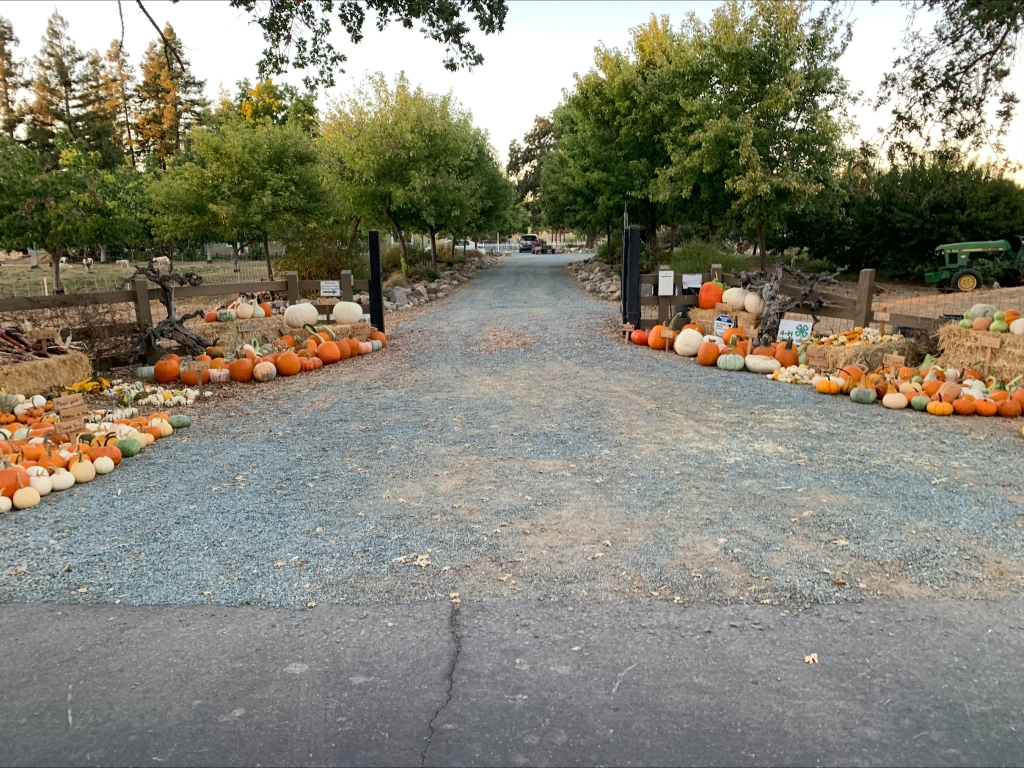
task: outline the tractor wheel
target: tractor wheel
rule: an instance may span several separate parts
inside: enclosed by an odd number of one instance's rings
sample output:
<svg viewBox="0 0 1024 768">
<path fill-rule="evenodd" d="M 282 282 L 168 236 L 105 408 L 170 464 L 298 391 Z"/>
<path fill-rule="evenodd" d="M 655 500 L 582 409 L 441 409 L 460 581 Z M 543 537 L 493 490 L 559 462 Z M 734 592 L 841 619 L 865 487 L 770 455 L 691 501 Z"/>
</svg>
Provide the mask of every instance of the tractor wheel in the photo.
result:
<svg viewBox="0 0 1024 768">
<path fill-rule="evenodd" d="M 952 287 L 959 292 L 970 292 L 983 286 L 983 280 L 981 274 L 977 271 L 973 269 L 963 269 L 956 273 L 951 280 Z"/>
</svg>

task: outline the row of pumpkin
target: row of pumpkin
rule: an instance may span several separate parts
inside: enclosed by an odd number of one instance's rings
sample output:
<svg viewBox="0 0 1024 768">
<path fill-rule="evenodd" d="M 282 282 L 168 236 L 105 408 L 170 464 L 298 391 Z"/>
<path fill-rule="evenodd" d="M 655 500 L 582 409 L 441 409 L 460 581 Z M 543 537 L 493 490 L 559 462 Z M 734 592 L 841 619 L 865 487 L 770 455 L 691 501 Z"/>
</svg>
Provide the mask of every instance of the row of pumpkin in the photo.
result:
<svg viewBox="0 0 1024 768">
<path fill-rule="evenodd" d="M 157 440 L 171 435 L 175 430 L 191 426 L 189 416 L 158 413 L 152 416 L 86 425 L 86 431 L 74 436 L 59 432 L 61 422 L 36 424 L 12 430 L 0 428 L 0 513 L 16 509 L 27 509 L 40 503 L 41 498 L 52 492 L 64 491 L 77 484 L 88 483 L 115 470 L 125 458 L 135 457 Z"/>
<path fill-rule="evenodd" d="M 272 316 L 273 310 L 269 303 L 260 303 L 254 300 L 236 300 L 225 307 L 209 310 L 204 317 L 204 323 L 227 323 L 239 320 L 260 319 Z M 313 303 L 306 301 L 288 306 L 283 313 L 284 324 L 291 328 L 298 328 L 317 323 L 319 319 L 319 311 Z M 364 311 L 359 303 L 342 301 L 335 304 L 332 309 L 331 318 L 334 323 L 350 325 L 358 323 L 363 319 Z"/>
<path fill-rule="evenodd" d="M 938 416 L 960 415 L 999 416 L 1006 418 L 1020 418 L 1024 404 L 1024 388 L 1018 378 L 1010 382 L 994 377 L 984 377 L 976 369 L 943 369 L 940 363 L 928 356 L 921 367 L 883 367 L 870 371 L 865 365 L 847 365 L 835 375 L 812 375 L 797 382 L 807 381 L 822 395 L 848 395 L 853 402 L 867 404 L 879 402 L 888 409 L 912 409 Z M 698 326 L 686 326 L 678 333 L 664 326 L 657 326 L 648 333 L 635 329 L 630 336 L 632 343 L 666 351 L 669 344 L 679 356 L 694 357 L 699 364 L 729 371 L 749 370 L 779 381 L 778 371 L 799 369 L 799 354 L 791 341 L 770 343 L 745 339 L 739 329 L 729 329 L 721 337 L 702 335 Z"/>
<path fill-rule="evenodd" d="M 268 344 L 244 344 L 230 354 L 222 347 L 209 347 L 195 360 L 209 362 L 209 370 L 198 371 L 182 368 L 182 358 L 174 354 L 166 355 L 154 365 L 136 369 L 136 375 L 141 379 L 152 379 L 163 385 L 179 382 L 190 387 L 197 386 L 201 375 L 203 383 L 249 382 L 266 383 L 279 376 L 290 376 L 384 349 L 387 344 L 386 335 L 378 331 L 371 332 L 368 341 L 361 342 L 353 338 L 338 338 L 328 329 L 317 330 L 307 326 L 310 330 L 307 339 L 297 339 L 292 335 L 281 336 L 276 346 Z"/>
</svg>

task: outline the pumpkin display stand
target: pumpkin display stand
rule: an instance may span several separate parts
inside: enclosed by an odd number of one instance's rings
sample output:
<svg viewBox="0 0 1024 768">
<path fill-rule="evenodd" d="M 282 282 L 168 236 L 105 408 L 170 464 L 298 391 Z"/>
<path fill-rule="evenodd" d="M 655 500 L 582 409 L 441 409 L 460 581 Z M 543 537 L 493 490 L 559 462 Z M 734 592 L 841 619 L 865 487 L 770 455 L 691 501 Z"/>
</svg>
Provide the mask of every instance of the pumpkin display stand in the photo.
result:
<svg viewBox="0 0 1024 768">
<path fill-rule="evenodd" d="M 30 361 L 0 365 L 0 388 L 9 393 L 34 393 L 47 392 L 52 389 L 67 386 L 92 376 L 93 367 L 89 358 L 81 352 L 73 351 L 65 354 Z"/>
<path fill-rule="evenodd" d="M 261 318 L 224 322 L 206 323 L 200 320 L 189 323 L 190 329 L 206 338 L 212 343 L 216 341 L 217 345 L 230 349 L 234 349 L 246 343 L 250 343 L 254 338 L 270 342 L 286 334 L 301 334 L 304 339 L 306 335 L 302 329 L 287 328 L 281 315 L 275 315 L 269 318 Z M 371 329 L 367 323 L 358 323 L 349 325 L 328 323 L 317 323 L 316 328 L 329 328 L 341 337 L 354 336 L 357 340 L 364 341 L 368 340 Z M 242 331 L 241 327 L 249 330 Z"/>
<path fill-rule="evenodd" d="M 704 334 L 714 334 L 714 320 L 724 312 L 711 309 L 701 309 L 694 307 L 689 310 L 689 322 L 699 325 Z M 732 317 L 735 327 L 742 329 L 747 328 L 758 328 L 761 321 L 761 315 L 749 313 L 744 311 L 732 311 L 724 313 Z"/>
<path fill-rule="evenodd" d="M 968 367 L 980 367 L 985 364 L 986 356 L 990 349 L 989 365 L 991 373 L 1007 380 L 1011 380 L 1024 374 L 1024 337 L 1008 333 L 999 333 L 961 328 L 956 322 L 939 327 L 938 334 L 943 366 L 956 368 L 961 370 Z M 999 348 L 986 348 L 985 341 L 994 344 L 998 342 Z"/>
<path fill-rule="evenodd" d="M 914 341 L 905 338 L 882 343 L 849 347 L 841 346 L 821 346 L 825 361 L 824 372 L 835 372 L 850 364 L 863 363 L 871 371 L 883 366 L 886 355 L 899 355 L 905 358 L 906 365 L 917 366 L 923 359 L 923 353 Z"/>
</svg>

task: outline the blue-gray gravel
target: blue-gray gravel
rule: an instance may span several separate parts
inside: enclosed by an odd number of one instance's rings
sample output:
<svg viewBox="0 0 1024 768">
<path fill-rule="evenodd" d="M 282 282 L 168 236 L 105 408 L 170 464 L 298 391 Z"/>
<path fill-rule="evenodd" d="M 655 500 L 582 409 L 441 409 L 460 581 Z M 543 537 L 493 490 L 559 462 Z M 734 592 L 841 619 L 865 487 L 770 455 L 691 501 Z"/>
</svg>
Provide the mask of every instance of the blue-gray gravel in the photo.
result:
<svg viewBox="0 0 1024 768">
<path fill-rule="evenodd" d="M 110 477 L 47 498 L 36 508 L 0 516 L 0 600 L 150 604 L 206 603 L 304 607 L 317 603 L 391 603 L 429 599 L 654 600 L 684 603 L 765 602 L 786 606 L 890 596 L 974 598 L 1024 592 L 1024 493 L 1015 474 L 1023 453 L 1019 422 L 994 419 L 939 419 L 913 412 L 891 412 L 748 375 L 701 368 L 691 361 L 621 343 L 616 306 L 585 295 L 561 266 L 571 257 L 516 255 L 476 278 L 452 297 L 405 315 L 385 351 L 261 388 L 252 387 L 199 412 L 193 426 L 128 461 Z"/>
</svg>

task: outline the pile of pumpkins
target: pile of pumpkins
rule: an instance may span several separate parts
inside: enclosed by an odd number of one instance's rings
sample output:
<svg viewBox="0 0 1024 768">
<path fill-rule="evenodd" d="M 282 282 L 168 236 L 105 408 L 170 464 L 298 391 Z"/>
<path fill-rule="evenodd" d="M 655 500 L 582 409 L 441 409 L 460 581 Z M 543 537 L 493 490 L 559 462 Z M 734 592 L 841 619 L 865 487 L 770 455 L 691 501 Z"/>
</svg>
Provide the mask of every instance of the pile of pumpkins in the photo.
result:
<svg viewBox="0 0 1024 768">
<path fill-rule="evenodd" d="M 724 284 L 718 281 L 704 282 L 698 292 L 698 308 L 703 309 L 716 309 L 719 304 L 729 304 L 734 311 L 745 311 L 752 314 L 761 314 L 765 307 L 765 302 L 762 296 L 756 292 L 750 291 L 740 287 L 725 288 Z"/>
<path fill-rule="evenodd" d="M 341 338 L 329 328 L 316 328 L 307 324 L 305 338 L 300 334 L 290 334 L 280 337 L 275 345 L 261 344 L 257 341 L 245 344 L 230 353 L 222 347 L 207 347 L 204 354 L 194 359 L 211 363 L 209 369 L 200 372 L 182 369 L 182 358 L 173 354 L 166 355 L 153 366 L 140 367 L 135 374 L 141 379 L 154 379 L 162 386 L 179 381 L 188 387 L 197 386 L 201 374 L 203 383 L 252 382 L 267 383 L 279 376 L 292 376 L 354 357 L 378 351 L 386 347 L 387 341 L 384 332 L 372 331 L 369 335 L 369 341 L 361 342 L 353 338 Z"/>
<path fill-rule="evenodd" d="M 204 317 L 204 323 L 225 323 L 239 320 L 260 319 L 272 316 L 273 310 L 269 303 L 259 303 L 254 299 L 250 301 L 237 300 L 224 308 L 209 310 Z M 315 325 L 319 320 L 319 313 L 315 305 L 309 302 L 302 302 L 286 307 L 283 316 L 284 324 L 291 328 L 300 328 L 310 325 Z M 364 313 L 360 304 L 353 302 L 338 302 L 332 309 L 332 321 L 337 324 L 353 324 L 361 322 Z"/>
<path fill-rule="evenodd" d="M 171 435 L 175 429 L 190 427 L 191 421 L 187 416 L 158 413 L 153 416 L 86 424 L 86 431 L 74 437 L 58 432 L 61 423 L 26 426 L 14 430 L 0 429 L 0 513 L 16 509 L 25 509 L 38 505 L 42 497 L 52 492 L 59 492 L 110 473 L 126 458 L 135 457 L 157 440 Z"/>
<path fill-rule="evenodd" d="M 997 333 L 1010 333 L 1014 335 L 1024 335 L 1024 319 L 1019 311 L 1015 310 L 999 311 L 995 306 L 987 304 L 976 304 L 971 309 L 964 313 L 963 319 L 958 322 L 961 328 L 980 331 L 989 331 Z"/>
<path fill-rule="evenodd" d="M 699 325 L 687 324 L 677 332 L 669 326 L 657 325 L 649 332 L 634 330 L 629 337 L 632 343 L 658 350 L 666 350 L 670 347 L 678 355 L 695 359 L 701 365 L 732 371 L 747 371 L 770 375 L 779 369 L 799 365 L 799 352 L 791 340 L 769 343 L 767 339 L 757 340 L 745 338 L 741 330 L 734 328 L 726 330 L 721 337 L 703 334 Z"/>
<path fill-rule="evenodd" d="M 943 369 L 929 357 L 921 368 L 901 367 L 897 368 L 885 367 L 870 371 L 864 365 L 847 365 L 837 375 L 816 377 L 813 383 L 817 392 L 828 395 L 847 394 L 854 403 L 869 404 L 880 402 L 884 407 L 896 410 L 910 408 L 937 416 L 971 416 L 1017 418 L 1021 416 L 1024 405 L 1024 387 L 1018 386 L 1018 380 L 1009 382 L 993 377 L 985 378 L 975 369 Z"/>
</svg>

